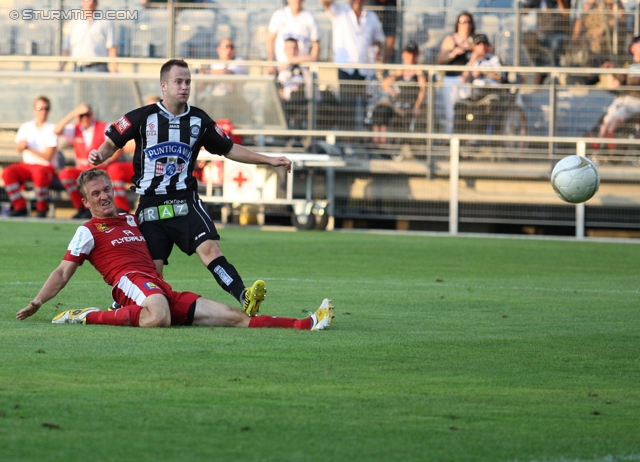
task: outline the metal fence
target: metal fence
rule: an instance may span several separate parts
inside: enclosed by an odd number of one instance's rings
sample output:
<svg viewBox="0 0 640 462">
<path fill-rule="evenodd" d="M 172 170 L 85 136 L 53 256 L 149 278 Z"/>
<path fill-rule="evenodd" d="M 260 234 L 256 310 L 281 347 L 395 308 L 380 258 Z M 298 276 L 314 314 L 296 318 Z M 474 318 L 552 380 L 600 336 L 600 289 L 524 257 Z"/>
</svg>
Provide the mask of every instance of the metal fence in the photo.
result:
<svg viewBox="0 0 640 462">
<path fill-rule="evenodd" d="M 228 108 L 237 109 L 234 133 L 244 137 L 244 143 L 264 152 L 325 152 L 344 160 L 344 165 L 335 169 L 331 208 L 337 226 L 380 226 L 404 229 L 479 230 L 490 232 L 539 232 L 544 229 L 562 233 L 591 234 L 603 229 L 625 229 L 628 233 L 640 227 L 640 174 L 636 126 L 623 138 L 585 137 L 597 133 L 599 119 L 616 96 L 602 87 L 562 84 L 568 74 L 595 74 L 603 77 L 624 71 L 604 69 L 503 68 L 511 74 L 544 71 L 551 75 L 551 86 L 511 83 L 496 88 L 505 93 L 498 99 L 514 112 L 516 121 L 509 125 L 505 107 L 496 113 L 465 110 L 452 135 L 446 132 L 446 112 L 441 99 L 446 88 L 440 77 L 445 67 L 417 66 L 427 74 L 425 103 L 417 121 L 392 111 L 387 131 L 375 131 L 367 119 L 372 109 L 382 106 L 388 116 L 388 102 L 381 103 L 381 82 L 363 82 L 356 105 L 343 106 L 340 82 L 325 76 L 335 74 L 335 66 L 321 63 L 310 68 L 311 97 L 288 107 L 274 78 L 263 73 L 265 62 L 245 62 L 253 70 L 246 76 L 226 77 L 194 74 L 191 101 L 218 117 L 229 114 Z M 0 111 L 0 128 L 13 131 L 20 123 L 31 118 L 31 104 L 36 95 L 47 94 L 52 100 L 51 120 L 57 120 L 83 100 L 93 105 L 97 117 L 110 122 L 143 103 L 146 94 L 159 92 L 157 71 L 162 60 L 120 59 L 121 70 L 138 69 L 138 73 L 97 74 L 45 71 L 0 71 L 3 105 Z M 601 190 L 580 214 L 577 207 L 561 203 L 547 182 L 554 163 L 563 156 L 576 153 L 579 146 L 584 146 L 585 154 L 598 162 L 602 178 Z M 293 197 L 325 200 L 326 176 L 321 168 L 313 172 L 301 170 L 296 173 L 298 181 L 313 173 L 313 182 L 297 181 Z M 241 98 L 242 103 L 219 99 L 214 87 L 221 84 L 234 89 L 232 98 Z M 55 66 L 57 58 L 30 58 L 29 68 Z M 8 135 L 4 151 L 13 154 L 12 137 Z M 504 132 L 503 126 L 520 127 L 512 132 Z M 193 66 L 206 65 L 207 61 L 195 61 Z M 279 208 L 272 213 L 288 213 Z M 354 130 L 343 129 L 352 123 Z"/>
<path fill-rule="evenodd" d="M 465 9 L 473 15 L 477 31 L 486 34 L 505 65 L 584 66 L 608 60 L 623 62 L 627 59 L 627 47 L 630 38 L 638 33 L 638 10 L 634 1 L 590 0 L 576 0 L 569 11 L 526 8 L 527 2 L 508 0 L 398 0 L 397 14 L 395 64 L 400 62 L 400 51 L 404 43 L 414 40 L 421 48 L 420 63 L 434 64 L 442 39 L 454 31 L 457 15 Z M 112 14 L 119 57 L 164 58 L 168 56 L 208 59 L 217 59 L 216 44 L 224 37 L 232 37 L 236 44 L 238 55 L 251 60 L 266 59 L 265 40 L 271 14 L 283 5 L 280 0 L 243 1 L 239 0 L 219 4 L 205 3 L 198 4 L 173 2 L 157 3 L 145 8 L 138 0 L 101 0 L 98 7 L 102 15 Z M 42 2 L 15 2 L 13 7 L 0 8 L 0 22 L 3 32 L 0 42 L 0 55 L 28 55 L 49 56 L 61 54 L 63 36 L 68 30 L 69 22 L 80 9 L 79 2 L 72 0 L 51 0 Z M 320 27 L 321 61 L 331 61 L 332 34 L 331 23 L 318 0 L 306 0 L 304 7 L 314 13 Z"/>
</svg>

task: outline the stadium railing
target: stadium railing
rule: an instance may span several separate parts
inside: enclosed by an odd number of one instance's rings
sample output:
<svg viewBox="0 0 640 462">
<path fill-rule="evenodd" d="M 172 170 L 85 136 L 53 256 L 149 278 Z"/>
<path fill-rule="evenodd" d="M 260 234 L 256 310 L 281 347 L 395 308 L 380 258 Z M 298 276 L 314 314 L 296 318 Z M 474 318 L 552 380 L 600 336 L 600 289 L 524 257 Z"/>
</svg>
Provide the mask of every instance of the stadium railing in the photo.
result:
<svg viewBox="0 0 640 462">
<path fill-rule="evenodd" d="M 637 203 L 639 176 L 637 146 L 640 142 L 631 138 L 603 139 L 583 136 L 598 120 L 615 95 L 600 87 L 567 84 L 567 75 L 609 75 L 628 72 L 620 69 L 503 67 L 512 76 L 542 71 L 551 74 L 551 85 L 541 86 L 514 82 L 504 86 L 505 91 L 520 98 L 526 120 L 526 132 L 506 134 L 461 132 L 450 135 L 443 131 L 443 108 L 438 96 L 442 88 L 439 77 L 447 66 L 418 66 L 429 74 L 428 95 L 424 110 L 424 122 L 418 129 L 380 133 L 387 143 L 372 143 L 372 134 L 363 119 L 360 131 L 340 130 L 340 107 L 324 106 L 324 122 L 332 123 L 330 127 L 318 127 L 320 102 L 315 96 L 340 89 L 335 77 L 336 65 L 318 62 L 310 67 L 314 97 L 300 106 L 309 126 L 291 130 L 273 78 L 267 75 L 265 61 L 246 61 L 250 75 L 230 78 L 193 73 L 192 102 L 215 113 L 216 103 L 211 88 L 221 83 L 238 88 L 237 95 L 244 100 L 233 132 L 245 136 L 245 143 L 267 152 L 317 152 L 338 155 L 346 164 L 336 170 L 333 212 L 342 226 L 355 226 L 364 221 L 393 221 L 396 227 L 416 229 L 428 222 L 437 223 L 455 233 L 472 225 L 490 231 L 498 226 L 563 227 L 576 225 L 575 207 L 560 204 L 547 183 L 553 163 L 565 155 L 576 153 L 580 145 L 599 162 L 603 182 L 602 191 L 586 207 L 584 227 L 636 229 L 640 225 L 639 208 Z M 158 93 L 158 69 L 164 59 L 117 58 L 121 72 L 116 74 L 87 74 L 55 71 L 59 57 L 1 57 L 0 79 L 4 104 L 0 114 L 0 129 L 15 129 L 23 122 L 30 119 L 33 97 L 46 93 L 52 100 L 51 120 L 58 120 L 83 99 L 93 105 L 97 116 L 110 122 L 141 104 L 148 93 Z M 315 178 L 312 192 L 324 190 L 325 178 L 321 173 Z M 456 181 L 450 165 L 456 154 L 460 160 Z M 210 64 L 211 60 L 188 60 L 194 69 Z M 458 193 L 457 208 L 452 200 L 453 185 Z M 363 103 L 360 116 L 366 115 L 367 106 Z M 6 70 L 12 66 L 31 71 Z M 490 119 L 480 126 L 492 127 Z M 303 197 L 307 191 L 293 191 Z M 368 81 L 367 87 L 379 85 Z M 455 210 L 455 222 L 450 215 Z M 455 153 L 450 149 L 460 146 Z"/>
</svg>

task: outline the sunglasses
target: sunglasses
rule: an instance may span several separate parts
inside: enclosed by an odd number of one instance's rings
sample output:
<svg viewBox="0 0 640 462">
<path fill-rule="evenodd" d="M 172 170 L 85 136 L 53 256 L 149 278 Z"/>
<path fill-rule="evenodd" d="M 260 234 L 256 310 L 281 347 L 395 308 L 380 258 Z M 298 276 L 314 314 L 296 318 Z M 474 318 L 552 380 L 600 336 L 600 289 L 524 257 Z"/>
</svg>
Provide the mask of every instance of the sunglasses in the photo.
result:
<svg viewBox="0 0 640 462">
<path fill-rule="evenodd" d="M 35 108 L 36 110 L 41 111 L 41 110 L 48 111 L 50 110 L 50 107 L 48 106 L 37 105 Z"/>
<path fill-rule="evenodd" d="M 220 45 L 220 48 L 225 49 L 233 49 L 234 47 L 234 45 L 232 44 L 224 44 Z"/>
<path fill-rule="evenodd" d="M 79 115 L 79 118 L 86 117 L 88 117 L 92 114 L 89 112 L 82 114 Z"/>
<path fill-rule="evenodd" d="M 458 20 L 458 23 L 461 24 L 470 24 L 471 22 L 471 20 L 467 19 L 462 19 Z"/>
</svg>

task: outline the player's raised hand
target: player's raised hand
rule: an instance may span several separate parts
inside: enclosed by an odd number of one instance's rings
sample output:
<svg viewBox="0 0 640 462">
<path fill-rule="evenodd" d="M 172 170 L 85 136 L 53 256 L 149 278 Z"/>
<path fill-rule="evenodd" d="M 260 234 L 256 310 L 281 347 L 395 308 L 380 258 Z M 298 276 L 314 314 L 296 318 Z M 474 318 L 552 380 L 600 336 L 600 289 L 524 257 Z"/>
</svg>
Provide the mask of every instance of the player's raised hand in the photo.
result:
<svg viewBox="0 0 640 462">
<path fill-rule="evenodd" d="M 90 151 L 89 155 L 88 156 L 88 162 L 93 165 L 98 165 L 103 162 L 104 159 L 99 151 L 94 149 L 95 150 Z"/>
<path fill-rule="evenodd" d="M 42 303 L 38 300 L 32 300 L 26 307 L 17 312 L 16 319 L 23 320 L 32 315 L 35 314 L 42 305 Z"/>
</svg>

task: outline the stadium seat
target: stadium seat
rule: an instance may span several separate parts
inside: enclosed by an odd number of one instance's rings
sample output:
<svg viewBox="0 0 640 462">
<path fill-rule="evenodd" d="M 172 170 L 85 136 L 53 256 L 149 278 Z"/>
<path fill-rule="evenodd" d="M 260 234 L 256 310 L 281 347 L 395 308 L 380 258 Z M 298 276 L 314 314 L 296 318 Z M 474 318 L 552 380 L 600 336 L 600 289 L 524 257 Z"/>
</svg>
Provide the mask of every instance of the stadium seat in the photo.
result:
<svg viewBox="0 0 640 462">
<path fill-rule="evenodd" d="M 333 56 L 332 42 L 333 34 L 331 21 L 326 13 L 322 12 L 316 12 L 315 14 L 318 24 L 320 36 L 320 55 L 319 60 L 324 62 L 331 61 Z"/>
<path fill-rule="evenodd" d="M 42 21 L 19 21 L 14 30 L 14 42 L 15 44 L 14 53 L 20 55 L 32 55 L 49 56 L 55 53 L 54 47 L 57 41 L 55 34 L 57 28 L 55 23 Z"/>
<path fill-rule="evenodd" d="M 138 20 L 134 22 L 132 33 L 131 48 L 131 56 L 136 57 L 163 57 L 167 56 L 167 43 L 169 15 L 167 9 L 150 9 L 138 11 Z"/>
<path fill-rule="evenodd" d="M 184 9 L 178 12 L 175 28 L 175 53 L 185 58 L 198 58 L 203 59 L 215 57 L 215 50 L 216 44 L 215 40 L 216 18 L 216 14 L 214 10 L 198 9 Z"/>
<path fill-rule="evenodd" d="M 249 53 L 248 45 L 249 39 L 249 35 L 251 24 L 251 13 L 245 8 L 234 8 L 232 9 L 218 10 L 217 21 L 217 25 L 215 37 L 215 44 L 225 37 L 231 37 L 235 45 L 236 56 L 246 58 Z"/>
<path fill-rule="evenodd" d="M 15 32 L 14 29 L 15 29 L 14 25 L 15 21 L 11 21 L 9 18 L 9 9 L 4 8 L 0 10 L 0 26 L 3 32 L 0 36 L 0 55 L 9 55 L 14 53 L 13 50 L 14 38 L 13 36 Z"/>
<path fill-rule="evenodd" d="M 251 20 L 251 39 L 249 45 L 249 51 L 246 58 L 260 60 L 266 60 L 267 56 L 265 43 L 268 35 L 268 27 L 273 11 L 269 10 L 263 10 L 253 13 Z"/>
</svg>

